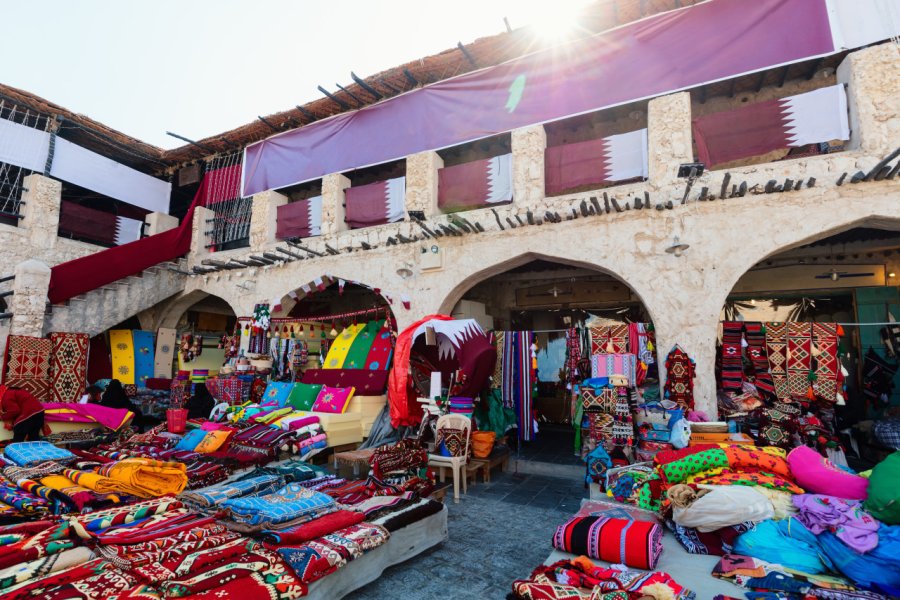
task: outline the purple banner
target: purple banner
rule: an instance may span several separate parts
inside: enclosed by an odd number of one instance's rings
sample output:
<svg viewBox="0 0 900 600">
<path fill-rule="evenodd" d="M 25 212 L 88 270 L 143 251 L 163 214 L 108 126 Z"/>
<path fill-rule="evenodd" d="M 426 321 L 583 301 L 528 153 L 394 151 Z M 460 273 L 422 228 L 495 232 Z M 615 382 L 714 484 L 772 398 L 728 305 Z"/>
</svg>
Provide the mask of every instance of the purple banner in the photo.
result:
<svg viewBox="0 0 900 600">
<path fill-rule="evenodd" d="M 303 182 L 329 174 L 398 159 L 424 150 L 444 148 L 534 124 L 542 123 L 654 96 L 834 52 L 834 45 L 824 0 L 715 0 L 695 6 L 658 15 L 582 40 L 430 85 L 360 110 L 347 113 L 275 136 L 246 148 L 244 164 L 244 196 Z"/>
</svg>

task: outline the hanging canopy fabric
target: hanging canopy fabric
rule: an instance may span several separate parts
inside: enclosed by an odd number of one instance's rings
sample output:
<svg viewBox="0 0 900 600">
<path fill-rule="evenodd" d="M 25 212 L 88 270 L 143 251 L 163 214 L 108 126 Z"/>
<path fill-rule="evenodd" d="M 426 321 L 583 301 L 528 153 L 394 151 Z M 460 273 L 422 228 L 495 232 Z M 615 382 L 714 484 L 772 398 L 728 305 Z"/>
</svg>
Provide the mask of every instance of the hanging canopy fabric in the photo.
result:
<svg viewBox="0 0 900 600">
<path fill-rule="evenodd" d="M 438 200 L 438 207 L 444 211 L 466 210 L 512 201 L 512 173 L 511 169 L 512 155 L 506 154 L 500 156 L 461 164 L 439 169 Z"/>
<path fill-rule="evenodd" d="M 4 119 L 0 119 L 0 162 L 13 165 L 41 173 L 44 171 L 49 152 L 50 138 L 49 133 Z"/>
<path fill-rule="evenodd" d="M 692 126 L 700 160 L 709 167 L 752 156 L 760 155 L 776 150 L 835 140 L 849 140 L 849 124 L 846 92 L 843 85 L 839 84 L 801 94 L 761 102 L 731 110 L 714 113 L 693 119 Z"/>
<path fill-rule="evenodd" d="M 890 38 L 896 25 L 884 17 L 884 8 L 875 0 L 716 0 L 652 16 L 599 34 L 410 91 L 386 101 L 273 136 L 246 148 L 243 175 L 244 196 L 299 183 L 335 173 L 400 159 L 421 151 L 445 148 L 535 124 L 539 124 L 831 54 Z"/>
<path fill-rule="evenodd" d="M 547 195 L 558 195 L 578 187 L 589 185 L 598 185 L 638 178 L 646 178 L 648 173 L 647 128 L 594 140 L 550 147 L 545 150 L 545 185 Z"/>
</svg>

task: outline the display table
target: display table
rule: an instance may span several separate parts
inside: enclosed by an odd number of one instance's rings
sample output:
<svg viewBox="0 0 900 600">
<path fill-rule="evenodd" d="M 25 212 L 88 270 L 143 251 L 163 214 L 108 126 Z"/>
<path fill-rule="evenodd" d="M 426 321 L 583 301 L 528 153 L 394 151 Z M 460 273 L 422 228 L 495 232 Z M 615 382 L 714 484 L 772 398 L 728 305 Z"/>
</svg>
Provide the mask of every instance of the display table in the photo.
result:
<svg viewBox="0 0 900 600">
<path fill-rule="evenodd" d="M 359 558 L 349 563 L 334 573 L 309 585 L 309 593 L 305 598 L 309 600 L 337 600 L 379 578 L 385 569 L 410 559 L 448 539 L 447 521 L 448 511 L 446 505 L 441 511 L 393 532 L 386 543 L 364 554 Z"/>
<path fill-rule="evenodd" d="M 361 468 L 368 470 L 369 462 L 375 451 L 374 447 L 369 449 L 355 450 L 340 452 L 336 452 L 333 456 L 333 465 L 336 470 L 341 465 L 346 465 L 352 467 L 354 476 L 358 476 Z"/>
<path fill-rule="evenodd" d="M 484 483 L 490 482 L 490 473 L 493 468 L 499 466 L 501 472 L 507 467 L 511 454 L 510 449 L 506 446 L 494 448 L 489 456 L 485 458 L 471 458 L 467 470 L 473 468 L 481 471 Z"/>
</svg>

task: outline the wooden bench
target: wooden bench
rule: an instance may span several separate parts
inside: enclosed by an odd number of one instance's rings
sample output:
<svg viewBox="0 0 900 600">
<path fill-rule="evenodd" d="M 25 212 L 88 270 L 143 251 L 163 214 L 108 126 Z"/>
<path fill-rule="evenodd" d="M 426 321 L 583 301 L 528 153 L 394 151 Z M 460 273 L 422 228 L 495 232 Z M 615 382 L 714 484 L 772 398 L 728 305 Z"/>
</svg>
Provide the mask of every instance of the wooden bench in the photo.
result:
<svg viewBox="0 0 900 600">
<path fill-rule="evenodd" d="M 511 456 L 510 449 L 506 446 L 495 446 L 490 455 L 485 458 L 472 458 L 467 466 L 467 474 L 470 470 L 475 471 L 481 470 L 484 483 L 490 482 L 490 474 L 492 469 L 499 466 L 501 472 L 505 469 Z"/>
</svg>

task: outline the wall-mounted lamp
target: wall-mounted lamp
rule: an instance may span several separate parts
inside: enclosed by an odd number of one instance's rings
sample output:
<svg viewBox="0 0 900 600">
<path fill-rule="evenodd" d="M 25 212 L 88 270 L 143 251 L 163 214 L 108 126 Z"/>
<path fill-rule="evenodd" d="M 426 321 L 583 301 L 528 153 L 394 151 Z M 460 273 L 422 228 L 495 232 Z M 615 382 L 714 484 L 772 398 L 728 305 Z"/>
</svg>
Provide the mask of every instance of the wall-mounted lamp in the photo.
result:
<svg viewBox="0 0 900 600">
<path fill-rule="evenodd" d="M 396 273 L 404 280 L 411 278 L 414 274 L 412 269 L 413 265 L 410 263 L 405 263 L 404 265 L 397 269 Z"/>
<path fill-rule="evenodd" d="M 896 277 L 896 273 L 894 272 L 889 272 L 888 275 L 889 278 L 894 278 Z"/>
<path fill-rule="evenodd" d="M 672 254 L 677 257 L 680 257 L 690 246 L 689 244 L 681 242 L 678 236 L 675 236 L 674 239 L 673 244 L 666 248 L 665 250 L 667 253 Z"/>
</svg>

